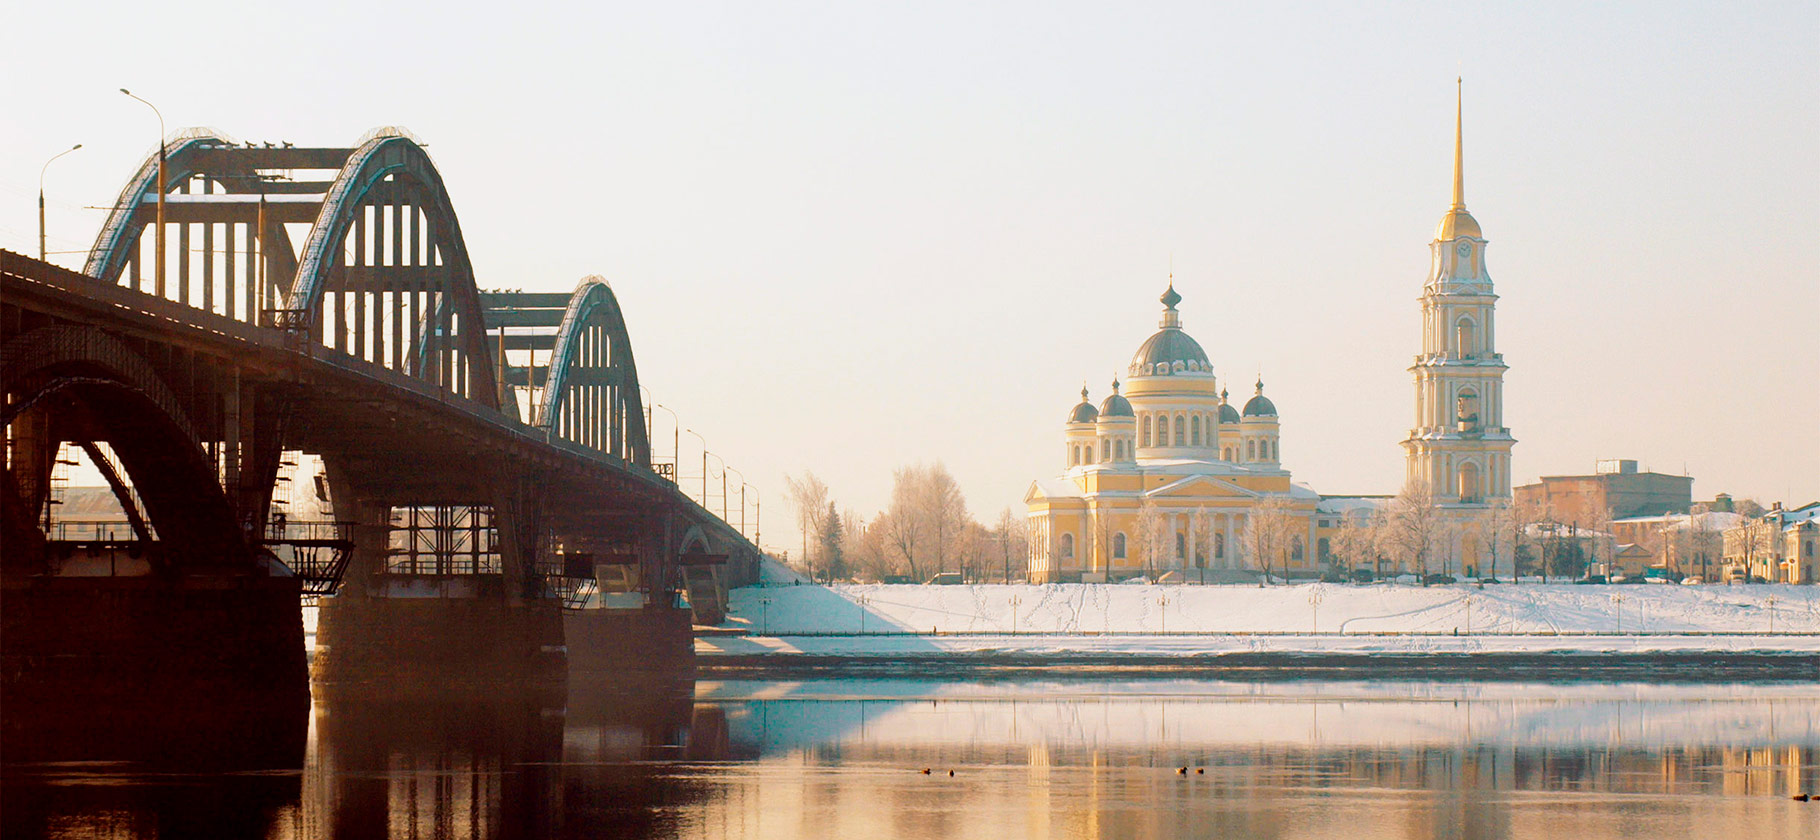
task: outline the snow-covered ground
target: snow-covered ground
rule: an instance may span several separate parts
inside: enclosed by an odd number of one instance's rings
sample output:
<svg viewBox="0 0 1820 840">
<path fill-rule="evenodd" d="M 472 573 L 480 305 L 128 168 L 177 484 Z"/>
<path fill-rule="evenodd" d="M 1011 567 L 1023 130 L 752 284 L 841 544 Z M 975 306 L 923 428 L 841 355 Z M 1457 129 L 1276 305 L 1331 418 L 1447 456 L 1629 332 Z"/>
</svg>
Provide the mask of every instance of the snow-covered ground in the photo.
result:
<svg viewBox="0 0 1820 840">
<path fill-rule="evenodd" d="M 726 627 L 747 630 L 747 637 L 704 637 L 697 647 L 705 655 L 770 653 L 893 654 L 960 652 L 1199 654 L 1229 652 L 1640 652 L 1690 650 L 1820 651 L 1820 586 L 1583 586 L 1564 584 L 1406 586 L 1309 584 L 1275 586 L 1097 585 L 785 585 L 735 590 Z"/>
</svg>

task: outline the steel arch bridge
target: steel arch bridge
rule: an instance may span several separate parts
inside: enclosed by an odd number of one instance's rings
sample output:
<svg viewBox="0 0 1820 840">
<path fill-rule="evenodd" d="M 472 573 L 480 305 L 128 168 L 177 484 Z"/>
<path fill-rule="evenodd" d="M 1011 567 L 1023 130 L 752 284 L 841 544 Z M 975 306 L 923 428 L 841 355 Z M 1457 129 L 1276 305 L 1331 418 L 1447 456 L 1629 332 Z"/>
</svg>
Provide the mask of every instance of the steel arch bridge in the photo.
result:
<svg viewBox="0 0 1820 840">
<path fill-rule="evenodd" d="M 401 130 L 385 128 L 346 148 L 255 145 L 197 129 L 178 136 L 145 162 L 122 189 L 80 275 L 5 252 L 0 274 L 6 285 L 0 336 L 9 455 L 0 493 L 7 547 L 1 565 L 9 579 L 54 576 L 62 546 L 49 527 L 60 447 L 79 446 L 101 468 L 132 524 L 133 541 L 162 577 L 283 574 L 274 560 L 313 542 L 333 546 L 347 564 L 346 595 L 377 603 L 420 581 L 398 566 L 399 521 L 425 510 L 463 511 L 476 543 L 453 547 L 460 534 L 434 535 L 437 562 L 467 550 L 498 578 L 470 591 L 514 605 L 573 598 L 591 557 L 619 569 L 618 579 L 658 605 L 685 588 L 681 535 L 692 528 L 708 533 L 709 553 L 756 563 L 757 548 L 653 471 L 645 412 L 625 316 L 607 281 L 589 276 L 568 295 L 481 291 L 448 190 L 422 145 Z M 305 533 L 272 517 L 280 467 L 297 452 L 322 456 L 337 524 L 332 533 Z"/>
</svg>

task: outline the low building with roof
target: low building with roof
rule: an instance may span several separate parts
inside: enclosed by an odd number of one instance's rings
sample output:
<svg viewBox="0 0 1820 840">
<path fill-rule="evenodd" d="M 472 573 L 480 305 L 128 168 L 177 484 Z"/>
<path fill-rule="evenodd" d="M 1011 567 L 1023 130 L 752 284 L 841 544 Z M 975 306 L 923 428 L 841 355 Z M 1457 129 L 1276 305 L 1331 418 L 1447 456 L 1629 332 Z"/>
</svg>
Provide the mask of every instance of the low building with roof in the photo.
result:
<svg viewBox="0 0 1820 840">
<path fill-rule="evenodd" d="M 1778 502 L 1760 517 L 1744 518 L 1737 525 L 1724 532 L 1725 575 L 1727 579 L 1760 580 L 1775 583 L 1814 583 L 1820 567 L 1820 502 L 1811 502 L 1799 508 L 1786 509 Z"/>
</svg>

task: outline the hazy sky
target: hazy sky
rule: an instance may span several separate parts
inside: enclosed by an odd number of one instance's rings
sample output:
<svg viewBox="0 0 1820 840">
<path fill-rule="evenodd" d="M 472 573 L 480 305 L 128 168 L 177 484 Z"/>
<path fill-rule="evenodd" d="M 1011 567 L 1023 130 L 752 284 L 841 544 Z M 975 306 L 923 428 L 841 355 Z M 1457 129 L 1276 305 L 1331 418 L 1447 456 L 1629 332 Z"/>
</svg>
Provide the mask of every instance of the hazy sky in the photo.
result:
<svg viewBox="0 0 1820 840">
<path fill-rule="evenodd" d="M 375 125 L 405 125 L 426 142 L 448 184 L 482 286 L 564 291 L 590 272 L 608 276 L 628 312 L 641 379 L 764 493 L 768 544 L 794 544 L 781 477 L 813 469 L 846 505 L 868 514 L 886 504 L 894 465 L 942 459 L 982 519 L 1020 501 L 1031 479 L 1061 467 L 1060 424 L 1086 379 L 1097 401 L 1155 325 L 1171 257 L 1184 321 L 1238 397 L 1260 370 L 1283 417 L 1284 460 L 1298 479 L 1325 493 L 1393 492 L 1400 482 L 1427 244 L 1448 201 L 1455 75 L 1465 75 L 1467 202 L 1490 239 L 1517 478 L 1588 471 L 1603 456 L 1696 476 L 1694 491 L 1806 502 L 1820 495 L 1820 3 L 1408 4 L 1363 11 L 1358 4 L 591 4 L 9 3 L 0 62 L 0 247 L 35 253 L 35 180 L 46 157 L 83 142 L 49 170 L 51 249 L 77 268 L 111 200 L 157 138 L 152 113 L 115 91 L 124 85 L 161 106 L 170 128 L 209 125 L 239 139 L 347 145 Z M 658 454 L 669 455 L 669 417 L 658 411 Z M 700 457 L 684 434 L 685 471 Z"/>
</svg>

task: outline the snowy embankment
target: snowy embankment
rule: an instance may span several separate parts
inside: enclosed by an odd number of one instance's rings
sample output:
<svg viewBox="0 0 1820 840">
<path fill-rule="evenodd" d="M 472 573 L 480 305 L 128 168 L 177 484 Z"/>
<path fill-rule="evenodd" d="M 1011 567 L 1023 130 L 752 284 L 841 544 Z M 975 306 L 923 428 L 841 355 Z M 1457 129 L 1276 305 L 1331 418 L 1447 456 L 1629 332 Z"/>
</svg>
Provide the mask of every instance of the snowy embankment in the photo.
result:
<svg viewBox="0 0 1820 840">
<path fill-rule="evenodd" d="M 1232 654 L 1299 655 L 1494 653 L 1623 653 L 1650 654 L 1763 652 L 1811 657 L 1820 654 L 1820 588 L 1805 586 L 1698 586 L 1456 585 L 1434 586 L 1298 584 L 1281 586 L 1031 585 L 804 585 L 736 589 L 726 627 L 746 630 L 746 635 L 702 638 L 697 651 L 706 656 L 814 655 L 906 657 L 935 654 L 1183 657 Z"/>
</svg>

